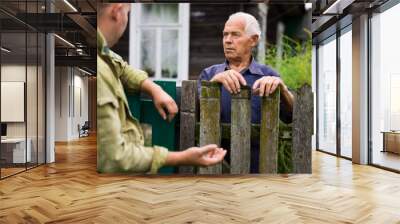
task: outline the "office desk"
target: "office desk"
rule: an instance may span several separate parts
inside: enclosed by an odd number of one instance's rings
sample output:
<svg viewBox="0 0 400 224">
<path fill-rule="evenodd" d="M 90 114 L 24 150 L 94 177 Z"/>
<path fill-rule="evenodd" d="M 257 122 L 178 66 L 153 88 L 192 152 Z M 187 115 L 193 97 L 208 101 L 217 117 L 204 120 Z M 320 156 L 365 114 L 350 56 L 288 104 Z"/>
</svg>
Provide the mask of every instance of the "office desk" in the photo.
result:
<svg viewBox="0 0 400 224">
<path fill-rule="evenodd" d="M 384 132 L 380 132 L 383 133 L 383 152 L 390 152 L 400 154 L 400 131 L 388 131 Z"/>
<path fill-rule="evenodd" d="M 5 139 L 1 139 L 1 159 L 5 161 L 5 163 L 13 163 L 15 164 L 29 162 L 31 161 L 31 146 L 32 142 L 30 138 L 27 138 L 27 143 L 26 152 L 25 149 L 25 138 L 7 138 Z"/>
</svg>

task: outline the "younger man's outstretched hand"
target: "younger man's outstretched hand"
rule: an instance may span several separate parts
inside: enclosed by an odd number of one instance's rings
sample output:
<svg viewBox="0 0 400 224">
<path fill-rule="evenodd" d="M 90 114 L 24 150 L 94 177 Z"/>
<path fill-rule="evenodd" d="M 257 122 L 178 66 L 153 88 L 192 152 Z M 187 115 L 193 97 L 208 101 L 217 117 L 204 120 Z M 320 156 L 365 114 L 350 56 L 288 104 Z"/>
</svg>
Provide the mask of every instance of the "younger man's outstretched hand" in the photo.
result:
<svg viewBox="0 0 400 224">
<path fill-rule="evenodd" d="M 203 166 L 207 166 L 214 165 L 222 161 L 227 151 L 223 149 L 214 144 L 210 144 L 202 147 L 192 147 L 180 152 L 170 152 L 167 157 L 166 165 L 188 165 Z"/>
</svg>

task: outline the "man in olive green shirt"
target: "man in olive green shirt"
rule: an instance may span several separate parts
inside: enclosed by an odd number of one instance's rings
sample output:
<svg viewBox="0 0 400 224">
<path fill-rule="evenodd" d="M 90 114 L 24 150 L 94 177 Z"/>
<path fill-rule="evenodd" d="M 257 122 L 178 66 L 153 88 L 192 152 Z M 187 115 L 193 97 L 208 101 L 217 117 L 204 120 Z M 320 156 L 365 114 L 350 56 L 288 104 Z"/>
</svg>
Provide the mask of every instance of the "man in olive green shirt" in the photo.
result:
<svg viewBox="0 0 400 224">
<path fill-rule="evenodd" d="M 98 145 L 97 168 L 99 172 L 106 172 L 157 173 L 158 169 L 164 165 L 195 165 L 204 166 L 213 165 L 222 161 L 227 151 L 210 144 L 203 147 L 193 147 L 181 152 L 169 152 L 166 148 L 157 146 L 145 147 L 143 133 L 139 123 L 132 115 L 129 109 L 125 91 L 132 92 L 144 91 L 152 97 L 156 108 L 164 120 L 172 120 L 178 110 L 177 106 L 173 99 L 157 85 L 149 79 L 145 72 L 131 67 L 118 55 L 110 50 L 122 35 L 127 25 L 130 8 L 130 4 L 117 3 L 111 4 L 99 4 L 97 22 L 98 26 L 97 37 L 98 50 L 97 57 L 97 116 L 98 128 L 97 141 Z"/>
</svg>

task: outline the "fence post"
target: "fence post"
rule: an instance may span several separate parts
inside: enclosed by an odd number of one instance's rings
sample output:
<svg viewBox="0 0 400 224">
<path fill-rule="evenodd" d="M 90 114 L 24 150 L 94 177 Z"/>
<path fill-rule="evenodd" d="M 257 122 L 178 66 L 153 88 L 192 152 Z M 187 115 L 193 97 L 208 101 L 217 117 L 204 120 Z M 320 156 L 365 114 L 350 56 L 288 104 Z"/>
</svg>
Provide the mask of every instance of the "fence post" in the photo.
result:
<svg viewBox="0 0 400 224">
<path fill-rule="evenodd" d="M 221 135 L 220 130 L 220 84 L 214 82 L 202 81 L 201 84 L 200 109 L 200 136 L 199 141 L 201 147 L 208 144 L 215 144 L 220 145 L 220 139 Z M 199 168 L 199 174 L 222 174 L 222 166 L 220 162 L 219 164 L 212 166 Z"/>
<path fill-rule="evenodd" d="M 190 147 L 195 146 L 195 137 L 196 117 L 196 113 L 197 89 L 197 80 L 186 80 L 182 81 L 181 94 L 181 101 L 180 124 L 180 150 L 182 151 Z M 186 174 L 194 174 L 194 166 L 179 166 L 179 173 Z"/>
<path fill-rule="evenodd" d="M 274 174 L 277 173 L 278 159 L 278 149 L 279 127 L 279 114 L 280 92 L 278 87 L 275 92 L 266 97 L 261 97 L 261 114 L 260 135 L 259 173 L 270 173 Z"/>
<path fill-rule="evenodd" d="M 250 87 L 244 85 L 241 89 L 240 93 L 232 95 L 231 112 L 231 136 L 230 159 L 230 174 L 248 174 L 250 170 L 250 153 L 251 141 L 251 102 L 250 100 L 251 96 Z"/>
<path fill-rule="evenodd" d="M 292 151 L 293 173 L 311 173 L 311 150 L 313 127 L 313 96 L 310 85 L 303 85 L 299 90 L 295 92 L 295 98 L 293 112 L 293 146 Z"/>
</svg>

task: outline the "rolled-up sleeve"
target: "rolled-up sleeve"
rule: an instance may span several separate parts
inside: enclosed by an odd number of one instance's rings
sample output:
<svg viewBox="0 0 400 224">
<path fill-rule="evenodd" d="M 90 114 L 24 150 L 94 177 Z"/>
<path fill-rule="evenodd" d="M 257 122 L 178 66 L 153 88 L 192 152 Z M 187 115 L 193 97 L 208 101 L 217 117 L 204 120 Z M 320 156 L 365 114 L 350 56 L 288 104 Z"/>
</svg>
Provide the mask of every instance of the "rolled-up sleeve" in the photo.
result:
<svg viewBox="0 0 400 224">
<path fill-rule="evenodd" d="M 142 82 L 148 78 L 148 76 L 146 72 L 138 69 L 136 69 L 131 66 L 125 62 L 124 61 L 124 65 L 123 65 L 121 74 L 120 79 L 124 87 L 125 91 L 132 93 L 139 92 L 141 87 Z"/>
<path fill-rule="evenodd" d="M 132 93 L 136 93 L 140 91 L 141 85 L 144 80 L 148 78 L 148 74 L 144 71 L 135 68 L 130 65 L 122 58 L 117 54 L 110 50 L 109 51 L 109 58 L 118 77 L 121 81 L 124 87 L 125 91 Z"/>
</svg>

